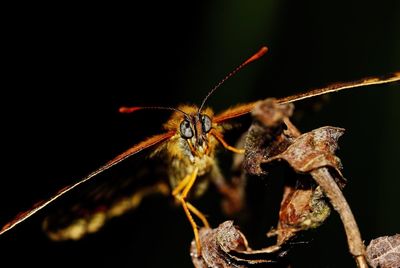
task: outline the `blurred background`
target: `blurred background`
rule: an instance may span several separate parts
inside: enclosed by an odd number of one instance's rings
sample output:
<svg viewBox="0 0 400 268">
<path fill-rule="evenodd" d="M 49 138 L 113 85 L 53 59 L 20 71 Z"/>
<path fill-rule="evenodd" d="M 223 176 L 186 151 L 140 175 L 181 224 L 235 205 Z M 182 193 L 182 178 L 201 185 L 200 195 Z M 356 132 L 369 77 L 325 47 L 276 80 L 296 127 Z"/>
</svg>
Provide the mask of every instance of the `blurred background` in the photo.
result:
<svg viewBox="0 0 400 268">
<path fill-rule="evenodd" d="M 2 225 L 20 211 L 91 171 L 145 137 L 161 132 L 162 123 L 169 118 L 169 112 L 143 112 L 128 116 L 118 114 L 118 107 L 125 105 L 151 105 L 176 107 L 180 103 L 199 104 L 209 90 L 229 72 L 265 44 L 270 49 L 267 55 L 244 69 L 224 84 L 209 100 L 208 105 L 220 112 L 232 105 L 272 97 L 281 97 L 336 82 L 355 80 L 366 76 L 386 74 L 400 69 L 400 2 L 393 0 L 380 1 L 336 1 L 332 2 L 304 1 L 205 1 L 197 3 L 148 2 L 128 5 L 24 6 L 13 10 L 5 24 L 3 43 L 7 48 L 3 52 L 5 66 L 2 102 L 2 128 L 3 172 L 0 190 L 0 219 Z M 366 244 L 373 238 L 400 232 L 399 200 L 400 176 L 397 169 L 400 158 L 400 87 L 399 83 L 355 89 L 297 104 L 296 126 L 303 132 L 328 125 L 346 128 L 346 133 L 340 140 L 340 149 L 337 153 L 344 165 L 343 173 L 348 180 L 344 193 L 354 213 Z M 44 267 L 63 265 L 112 265 L 116 267 L 192 267 L 188 249 L 193 235 L 181 208 L 175 208 L 165 199 L 156 198 L 145 202 L 138 210 L 110 223 L 104 230 L 77 242 L 54 243 L 48 240 L 41 230 L 41 221 L 46 214 L 45 209 L 0 238 L 2 260 Z M 337 214 L 333 212 L 327 223 L 310 236 L 310 242 L 294 248 L 290 259 L 294 267 L 355 267 L 347 246 L 343 227 Z M 255 223 L 240 226 L 255 248 L 272 244 L 264 235 L 277 221 L 277 211 L 267 209 L 270 195 L 282 191 L 270 180 L 258 182 L 263 191 L 249 194 L 258 206 L 250 210 Z M 218 212 L 211 214 L 219 204 L 218 196 L 212 195 L 198 207 L 208 215 L 213 226 L 227 219 Z M 62 205 L 60 200 L 51 206 Z M 228 178 L 230 170 L 223 170 Z"/>
</svg>

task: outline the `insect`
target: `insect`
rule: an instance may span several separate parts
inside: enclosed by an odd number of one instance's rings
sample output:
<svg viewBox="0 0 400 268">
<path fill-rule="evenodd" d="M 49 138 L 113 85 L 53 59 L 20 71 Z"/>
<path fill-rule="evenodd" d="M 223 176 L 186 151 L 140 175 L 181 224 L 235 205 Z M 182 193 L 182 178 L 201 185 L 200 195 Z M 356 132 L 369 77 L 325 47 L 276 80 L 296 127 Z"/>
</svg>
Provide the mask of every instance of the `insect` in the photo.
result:
<svg viewBox="0 0 400 268">
<path fill-rule="evenodd" d="M 119 111 L 123 113 L 132 113 L 139 110 L 152 109 L 167 110 L 172 111 L 171 118 L 163 125 L 165 132 L 146 139 L 118 155 L 77 182 L 61 189 L 50 198 L 37 203 L 30 209 L 17 215 L 14 219 L 4 225 L 0 231 L 0 235 L 11 229 L 68 192 L 124 160 L 146 149 L 153 149 L 152 157 L 162 156 L 168 165 L 169 192 L 182 207 L 193 230 L 198 254 L 201 254 L 201 245 L 198 232 L 198 227 L 193 216 L 197 217 L 205 227 L 209 226 L 206 216 L 189 202 L 191 195 L 200 195 L 205 191 L 210 174 L 218 172 L 218 166 L 216 162 L 216 148 L 220 146 L 235 153 L 245 153 L 242 149 L 235 148 L 226 142 L 223 135 L 224 129 L 222 125 L 230 120 L 250 113 L 257 102 L 253 102 L 236 106 L 214 116 L 212 109 L 205 107 L 207 100 L 224 82 L 245 66 L 261 57 L 268 51 L 267 47 L 262 47 L 259 51 L 241 64 L 223 79 L 206 95 L 200 106 L 190 105 L 184 105 L 176 108 L 166 107 L 121 107 Z M 350 82 L 335 84 L 330 86 L 312 90 L 307 92 L 274 100 L 278 103 L 288 103 L 340 90 L 370 85 L 388 83 L 400 80 L 400 71 L 383 77 L 372 77 Z"/>
</svg>

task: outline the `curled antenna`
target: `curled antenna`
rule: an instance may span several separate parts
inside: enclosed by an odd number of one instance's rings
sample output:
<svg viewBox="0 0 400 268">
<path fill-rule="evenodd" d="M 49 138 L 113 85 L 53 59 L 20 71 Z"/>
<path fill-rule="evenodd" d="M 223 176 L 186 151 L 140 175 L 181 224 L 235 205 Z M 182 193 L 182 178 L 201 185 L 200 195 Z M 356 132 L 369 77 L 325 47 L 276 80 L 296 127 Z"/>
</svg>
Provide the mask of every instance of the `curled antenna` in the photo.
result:
<svg viewBox="0 0 400 268">
<path fill-rule="evenodd" d="M 206 96 L 203 100 L 200 107 L 199 108 L 198 113 L 200 113 L 203 107 L 207 100 L 214 92 L 217 89 L 227 80 L 234 75 L 241 69 L 248 64 L 262 57 L 268 50 L 268 48 L 264 46 L 257 52 L 252 56 L 237 67 L 222 79 Z"/>
<path fill-rule="evenodd" d="M 179 112 L 185 115 L 186 118 L 189 118 L 189 115 L 183 111 L 177 108 L 168 107 L 154 106 L 135 106 L 131 107 L 120 107 L 119 110 L 120 113 L 132 113 L 139 110 L 149 109 L 152 110 L 169 110 Z"/>
</svg>

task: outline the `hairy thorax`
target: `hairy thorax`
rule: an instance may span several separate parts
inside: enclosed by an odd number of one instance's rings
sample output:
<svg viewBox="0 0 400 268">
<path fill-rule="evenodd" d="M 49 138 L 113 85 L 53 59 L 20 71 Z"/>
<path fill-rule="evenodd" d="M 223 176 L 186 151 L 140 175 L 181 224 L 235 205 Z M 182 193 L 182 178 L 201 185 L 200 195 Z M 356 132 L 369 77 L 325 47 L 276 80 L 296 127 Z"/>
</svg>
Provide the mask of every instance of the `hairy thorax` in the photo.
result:
<svg viewBox="0 0 400 268">
<path fill-rule="evenodd" d="M 207 143 L 208 149 L 200 149 L 197 155 L 196 155 L 191 151 L 186 141 L 180 137 L 175 138 L 171 139 L 167 147 L 172 147 L 178 150 L 167 149 L 165 152 L 170 163 L 168 170 L 168 173 L 171 189 L 173 189 L 185 178 L 193 173 L 197 169 L 197 179 L 192 192 L 195 197 L 202 195 L 207 188 L 209 183 L 208 176 L 215 165 L 214 153 L 216 141 L 212 136 Z"/>
</svg>

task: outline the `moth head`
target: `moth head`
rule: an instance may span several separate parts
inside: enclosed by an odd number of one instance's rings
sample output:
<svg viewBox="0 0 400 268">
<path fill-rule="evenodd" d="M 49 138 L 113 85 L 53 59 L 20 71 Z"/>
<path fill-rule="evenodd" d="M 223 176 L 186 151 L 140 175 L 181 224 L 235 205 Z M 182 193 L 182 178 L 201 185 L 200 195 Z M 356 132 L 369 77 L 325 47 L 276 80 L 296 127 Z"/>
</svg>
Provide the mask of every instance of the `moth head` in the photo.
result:
<svg viewBox="0 0 400 268">
<path fill-rule="evenodd" d="M 213 115 L 211 109 L 205 109 L 203 112 L 199 113 L 197 108 L 192 106 L 186 107 L 180 107 L 186 114 L 180 116 L 180 119 L 177 125 L 177 130 L 183 142 L 187 144 L 187 146 L 190 150 L 192 155 L 196 156 L 200 156 L 207 153 L 209 150 L 210 141 L 209 140 L 210 135 L 208 135 L 213 127 L 212 117 Z"/>
<path fill-rule="evenodd" d="M 212 122 L 210 117 L 206 114 L 197 114 L 193 116 L 186 117 L 181 121 L 179 129 L 181 137 L 186 140 L 190 140 L 192 144 L 196 147 L 202 147 L 204 143 L 207 143 L 207 133 L 209 133 L 212 128 Z"/>
</svg>

